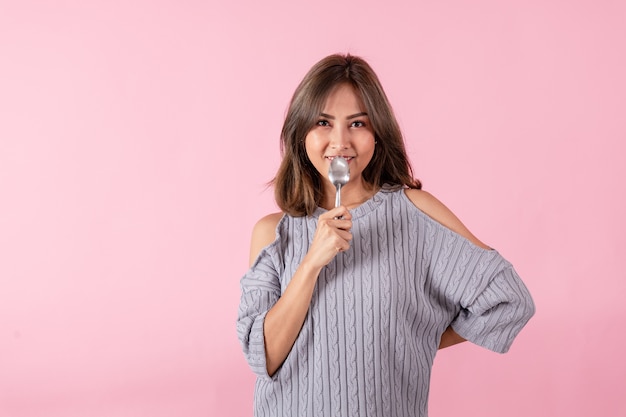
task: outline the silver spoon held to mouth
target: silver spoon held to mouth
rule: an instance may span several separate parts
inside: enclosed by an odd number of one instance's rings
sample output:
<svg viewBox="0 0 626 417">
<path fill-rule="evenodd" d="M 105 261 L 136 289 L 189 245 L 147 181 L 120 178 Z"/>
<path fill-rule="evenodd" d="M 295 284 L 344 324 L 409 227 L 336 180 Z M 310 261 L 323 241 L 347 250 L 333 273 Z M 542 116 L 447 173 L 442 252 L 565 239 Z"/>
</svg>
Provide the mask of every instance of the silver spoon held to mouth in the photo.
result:
<svg viewBox="0 0 626 417">
<path fill-rule="evenodd" d="M 332 159 L 329 170 L 328 177 L 330 181 L 336 188 L 336 192 L 335 207 L 339 207 L 341 204 L 341 189 L 343 185 L 347 184 L 350 178 L 350 171 L 348 163 L 346 159 L 340 156 L 337 156 Z"/>
</svg>

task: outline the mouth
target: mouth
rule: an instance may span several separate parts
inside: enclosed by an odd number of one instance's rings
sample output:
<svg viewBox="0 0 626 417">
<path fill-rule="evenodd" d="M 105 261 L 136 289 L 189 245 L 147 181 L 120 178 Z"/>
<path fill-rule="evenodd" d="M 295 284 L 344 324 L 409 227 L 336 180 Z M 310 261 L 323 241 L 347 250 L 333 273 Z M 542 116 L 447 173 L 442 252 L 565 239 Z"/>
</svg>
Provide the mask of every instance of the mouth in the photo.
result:
<svg viewBox="0 0 626 417">
<path fill-rule="evenodd" d="M 349 164 L 351 160 L 355 158 L 354 156 L 336 155 L 333 156 L 327 156 L 324 158 L 330 161 L 331 161 L 335 158 L 341 156 L 339 157 L 343 157 Z"/>
</svg>

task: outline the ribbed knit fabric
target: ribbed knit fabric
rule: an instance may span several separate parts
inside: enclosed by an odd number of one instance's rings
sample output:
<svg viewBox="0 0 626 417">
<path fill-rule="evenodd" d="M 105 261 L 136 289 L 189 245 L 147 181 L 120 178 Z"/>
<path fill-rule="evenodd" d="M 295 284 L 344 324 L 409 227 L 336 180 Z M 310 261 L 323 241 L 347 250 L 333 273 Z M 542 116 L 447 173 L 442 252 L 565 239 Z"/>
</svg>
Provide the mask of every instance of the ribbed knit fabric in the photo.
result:
<svg viewBox="0 0 626 417">
<path fill-rule="evenodd" d="M 314 235 L 321 208 L 312 216 L 304 217 L 283 216 L 277 227 L 277 239 L 262 251 L 251 268 L 241 280 L 242 293 L 236 330 L 251 369 L 258 375 L 254 396 L 254 413 L 255 417 L 338 416 L 426 417 L 431 369 L 441 336 L 449 325 L 460 335 L 472 342 L 498 352 L 506 352 L 517 334 L 534 313 L 534 305 L 528 291 L 510 264 L 497 251 L 482 249 L 433 220 L 415 206 L 402 190 L 383 190 L 353 211 L 353 239 L 350 249 L 337 255 L 320 273 L 307 316 L 294 346 L 280 369 L 270 378 L 266 369 L 263 329 L 264 316 L 280 297 L 307 251 Z"/>
</svg>

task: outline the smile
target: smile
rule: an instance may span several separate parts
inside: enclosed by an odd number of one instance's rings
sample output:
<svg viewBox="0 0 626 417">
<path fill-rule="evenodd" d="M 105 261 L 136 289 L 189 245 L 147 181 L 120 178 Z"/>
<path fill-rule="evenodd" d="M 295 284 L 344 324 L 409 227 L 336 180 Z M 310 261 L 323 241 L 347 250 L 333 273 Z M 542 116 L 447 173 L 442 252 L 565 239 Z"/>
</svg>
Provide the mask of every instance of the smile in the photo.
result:
<svg viewBox="0 0 626 417">
<path fill-rule="evenodd" d="M 335 158 L 339 156 L 343 157 L 347 162 L 349 162 L 356 157 L 352 156 L 336 155 L 334 156 L 326 156 L 325 158 L 331 161 Z"/>
</svg>

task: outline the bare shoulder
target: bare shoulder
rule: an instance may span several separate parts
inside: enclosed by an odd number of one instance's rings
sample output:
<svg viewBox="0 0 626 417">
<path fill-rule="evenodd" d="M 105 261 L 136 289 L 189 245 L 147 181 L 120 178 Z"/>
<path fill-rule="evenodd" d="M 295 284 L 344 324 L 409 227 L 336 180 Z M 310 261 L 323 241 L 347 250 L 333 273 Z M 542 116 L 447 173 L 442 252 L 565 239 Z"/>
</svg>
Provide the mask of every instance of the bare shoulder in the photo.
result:
<svg viewBox="0 0 626 417">
<path fill-rule="evenodd" d="M 283 215 L 282 211 L 268 215 L 260 219 L 255 225 L 252 232 L 250 252 L 250 266 L 255 261 L 262 249 L 274 241 L 276 234 L 276 228 Z"/>
<path fill-rule="evenodd" d="M 423 190 L 412 189 L 408 189 L 404 191 L 413 204 L 434 220 L 460 235 L 466 238 L 479 247 L 486 249 L 491 248 L 483 243 L 473 235 L 454 213 L 433 195 Z"/>
</svg>

